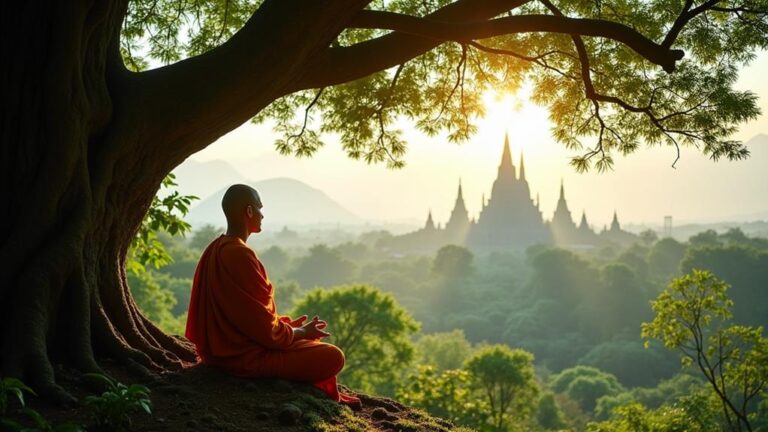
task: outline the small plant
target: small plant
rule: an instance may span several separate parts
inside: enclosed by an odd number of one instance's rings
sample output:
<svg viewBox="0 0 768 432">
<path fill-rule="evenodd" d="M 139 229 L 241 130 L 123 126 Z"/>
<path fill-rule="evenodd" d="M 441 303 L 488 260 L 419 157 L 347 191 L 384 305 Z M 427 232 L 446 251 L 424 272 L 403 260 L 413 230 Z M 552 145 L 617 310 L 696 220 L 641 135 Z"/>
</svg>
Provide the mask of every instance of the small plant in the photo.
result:
<svg viewBox="0 0 768 432">
<path fill-rule="evenodd" d="M 35 395 L 34 391 L 26 385 L 20 380 L 8 377 L 0 379 L 0 431 L 5 432 L 82 432 L 83 430 L 80 426 L 68 423 L 55 426 L 49 423 L 41 414 L 34 410 L 26 407 L 24 392 Z M 30 418 L 34 423 L 36 427 L 27 427 L 17 422 L 6 417 L 7 408 L 8 408 L 9 397 L 15 397 L 21 406 L 18 413 Z"/>
<path fill-rule="evenodd" d="M 118 431 L 130 428 L 131 424 L 130 414 L 136 411 L 141 410 L 151 415 L 151 402 L 149 398 L 150 391 L 145 385 L 134 384 L 127 386 L 104 375 L 98 374 L 85 374 L 84 376 L 103 383 L 106 389 L 100 396 L 89 396 L 84 399 L 84 405 L 91 411 L 96 423 L 96 427 L 100 430 Z"/>
<path fill-rule="evenodd" d="M 24 391 L 28 392 L 34 395 L 35 393 L 19 379 L 7 377 L 0 379 L 0 416 L 5 417 L 8 405 L 9 398 L 15 396 L 23 408 L 25 406 Z"/>
</svg>

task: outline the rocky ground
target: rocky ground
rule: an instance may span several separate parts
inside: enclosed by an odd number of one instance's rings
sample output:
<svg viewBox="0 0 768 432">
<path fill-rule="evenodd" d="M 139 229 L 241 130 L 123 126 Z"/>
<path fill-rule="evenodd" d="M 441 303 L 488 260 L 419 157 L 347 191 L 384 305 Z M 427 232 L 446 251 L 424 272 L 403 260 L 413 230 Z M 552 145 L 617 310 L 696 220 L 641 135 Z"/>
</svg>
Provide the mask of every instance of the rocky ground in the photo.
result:
<svg viewBox="0 0 768 432">
<path fill-rule="evenodd" d="M 143 383 L 151 389 L 152 415 L 141 412 L 133 413 L 130 431 L 220 431 L 224 432 L 257 431 L 320 431 L 324 432 L 349 431 L 397 431 L 408 432 L 427 431 L 452 432 L 469 431 L 455 426 L 448 421 L 430 416 L 423 411 L 407 407 L 391 399 L 350 392 L 362 399 L 362 407 L 354 411 L 348 407 L 332 402 L 321 392 L 312 386 L 280 380 L 262 380 L 238 378 L 204 366 L 198 366 L 154 378 L 138 379 L 124 367 L 106 363 L 104 368 L 114 378 L 123 383 Z M 34 397 L 28 397 L 28 405 L 54 424 L 69 422 L 85 425 L 88 431 L 95 431 L 93 418 L 81 405 L 65 408 L 51 405 Z M 57 381 L 81 401 L 87 395 L 99 393 L 92 382 L 60 366 L 57 370 Z"/>
</svg>

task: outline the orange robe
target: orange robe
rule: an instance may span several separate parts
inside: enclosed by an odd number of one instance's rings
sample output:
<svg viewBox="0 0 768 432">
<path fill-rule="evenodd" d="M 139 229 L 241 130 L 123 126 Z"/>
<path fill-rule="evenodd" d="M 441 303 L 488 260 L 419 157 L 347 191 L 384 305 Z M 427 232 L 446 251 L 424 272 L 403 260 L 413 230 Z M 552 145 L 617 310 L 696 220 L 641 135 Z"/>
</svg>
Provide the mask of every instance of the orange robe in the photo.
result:
<svg viewBox="0 0 768 432">
<path fill-rule="evenodd" d="M 185 336 L 194 343 L 198 355 L 202 362 L 225 370 L 235 375 L 253 377 L 271 377 L 297 381 L 311 382 L 338 402 L 359 403 L 357 399 L 337 392 L 336 376 L 344 367 L 344 354 L 336 346 L 315 340 L 295 340 L 289 317 L 278 316 L 274 300 L 273 288 L 263 265 L 252 250 L 238 237 L 222 235 L 211 243 L 204 252 L 196 268 L 190 301 Z"/>
</svg>

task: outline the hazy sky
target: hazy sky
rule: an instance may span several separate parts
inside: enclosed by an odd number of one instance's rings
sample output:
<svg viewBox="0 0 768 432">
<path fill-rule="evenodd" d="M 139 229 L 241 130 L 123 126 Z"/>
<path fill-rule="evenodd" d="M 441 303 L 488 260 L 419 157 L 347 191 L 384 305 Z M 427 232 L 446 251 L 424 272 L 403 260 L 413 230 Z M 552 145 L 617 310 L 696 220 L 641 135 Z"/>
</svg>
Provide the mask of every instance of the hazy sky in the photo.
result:
<svg viewBox="0 0 768 432">
<path fill-rule="evenodd" d="M 712 162 L 692 149 L 684 149 L 676 169 L 670 168 L 676 154 L 672 147 L 643 149 L 625 158 L 616 155 L 615 171 L 603 174 L 577 174 L 568 165 L 570 153 L 550 137 L 547 115 L 543 108 L 517 103 L 510 98 L 496 104 L 489 98 L 488 116 L 479 122 L 479 132 L 468 142 L 457 146 L 440 137 L 430 138 L 405 128 L 405 137 L 409 144 L 405 169 L 395 170 L 348 159 L 333 139 L 311 159 L 299 159 L 279 155 L 274 149 L 275 136 L 268 126 L 243 125 L 191 158 L 199 161 L 226 160 L 247 178 L 258 180 L 276 177 L 292 177 L 322 190 L 345 207 L 364 218 L 377 221 L 422 222 L 430 208 L 437 222 L 445 222 L 454 203 L 459 177 L 462 181 L 467 207 L 473 217 L 479 211 L 482 193 L 488 195 L 497 170 L 505 131 L 509 132 L 514 162 L 518 167 L 521 150 L 525 155 L 526 174 L 534 196 L 539 193 L 544 217 L 548 219 L 555 207 L 561 176 L 565 182 L 567 199 L 574 218 L 578 221 L 584 208 L 591 224 L 600 227 L 609 222 L 615 208 L 622 222 L 661 224 L 664 215 L 672 215 L 676 223 L 691 221 L 716 221 L 742 216 L 768 218 L 768 179 L 760 172 L 768 167 L 768 150 L 752 149 L 755 157 L 745 162 Z M 768 54 L 763 52 L 740 76 L 738 87 L 758 93 L 762 113 L 768 112 Z M 759 119 L 744 126 L 735 137 L 745 141 L 761 133 L 768 133 L 768 116 L 764 113 Z"/>
</svg>

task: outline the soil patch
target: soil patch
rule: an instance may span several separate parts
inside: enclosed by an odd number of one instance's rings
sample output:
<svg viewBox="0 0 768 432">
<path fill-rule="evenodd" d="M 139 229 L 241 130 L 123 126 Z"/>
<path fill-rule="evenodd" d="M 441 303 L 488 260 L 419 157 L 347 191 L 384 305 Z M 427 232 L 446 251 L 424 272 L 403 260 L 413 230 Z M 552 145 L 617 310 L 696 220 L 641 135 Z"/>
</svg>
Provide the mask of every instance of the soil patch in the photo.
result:
<svg viewBox="0 0 768 432">
<path fill-rule="evenodd" d="M 405 406 L 391 399 L 362 394 L 344 388 L 346 392 L 359 396 L 363 406 L 355 411 L 348 407 L 331 401 L 320 391 L 310 385 L 274 379 L 255 379 L 234 377 L 215 369 L 200 365 L 180 371 L 138 378 L 136 373 L 121 365 L 103 360 L 102 365 L 110 376 L 125 384 L 142 383 L 150 388 L 153 415 L 138 411 L 132 415 L 131 430 L 164 432 L 177 431 L 217 431 L 228 432 L 267 431 L 295 432 L 304 431 L 337 432 L 346 431 L 390 431 L 415 432 L 426 431 L 445 432 L 467 430 L 453 425 L 448 421 L 430 416 L 423 411 Z M 82 406 L 62 408 L 30 396 L 27 405 L 36 410 L 54 425 L 68 422 L 84 425 L 89 432 L 95 430 L 89 412 Z M 100 393 L 93 384 L 74 371 L 58 366 L 56 370 L 58 383 L 81 401 L 86 396 Z"/>
</svg>

